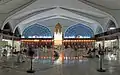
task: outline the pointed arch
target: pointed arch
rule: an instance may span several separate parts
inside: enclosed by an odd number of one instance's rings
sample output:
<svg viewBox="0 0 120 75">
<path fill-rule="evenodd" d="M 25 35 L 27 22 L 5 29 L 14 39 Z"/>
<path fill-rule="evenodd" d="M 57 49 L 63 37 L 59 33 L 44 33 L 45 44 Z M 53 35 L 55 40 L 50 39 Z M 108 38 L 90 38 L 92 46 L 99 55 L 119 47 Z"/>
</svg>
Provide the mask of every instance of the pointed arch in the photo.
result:
<svg viewBox="0 0 120 75">
<path fill-rule="evenodd" d="M 8 22 L 4 25 L 3 30 L 3 31 L 7 31 L 12 32 L 12 28 L 9 22 Z"/>
<path fill-rule="evenodd" d="M 89 37 L 93 37 L 94 35 L 94 34 L 93 30 L 89 27 L 82 24 L 78 24 L 68 27 L 64 33 L 64 38 L 69 37 L 75 37 L 76 38 L 78 36 Z"/>
<path fill-rule="evenodd" d="M 23 37 L 24 35 L 24 38 L 29 38 L 31 35 L 33 37 L 34 35 L 34 38 L 52 38 L 52 34 L 49 28 L 45 26 L 37 24 L 35 24 L 30 26 L 26 28 L 25 28 L 22 34 Z"/>
<path fill-rule="evenodd" d="M 115 21 L 109 20 L 107 24 L 107 26 L 106 31 L 107 31 L 113 28 L 113 29 L 117 28 L 116 24 L 113 22 Z"/>
<path fill-rule="evenodd" d="M 5 24 L 2 30 L 3 35 L 4 34 L 13 35 L 12 29 L 10 23 L 9 22 Z"/>
</svg>

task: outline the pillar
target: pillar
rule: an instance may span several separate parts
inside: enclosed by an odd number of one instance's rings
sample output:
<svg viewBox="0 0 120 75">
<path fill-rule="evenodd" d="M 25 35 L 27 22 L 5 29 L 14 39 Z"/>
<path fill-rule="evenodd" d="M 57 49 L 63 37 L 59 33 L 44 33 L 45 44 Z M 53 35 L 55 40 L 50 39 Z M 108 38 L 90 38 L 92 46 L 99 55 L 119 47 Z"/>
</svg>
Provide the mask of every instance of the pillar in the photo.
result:
<svg viewBox="0 0 120 75">
<path fill-rule="evenodd" d="M 120 60 L 120 37 L 119 35 L 117 39 L 118 43 L 118 50 L 117 55 L 117 59 Z"/>
<path fill-rule="evenodd" d="M 11 51 L 13 55 L 14 45 L 14 37 L 12 37 L 12 50 Z"/>
<path fill-rule="evenodd" d="M 102 41 L 102 47 L 104 50 L 105 46 L 105 37 Z"/>
<path fill-rule="evenodd" d="M 12 47 L 14 47 L 14 38 L 12 36 Z"/>
<path fill-rule="evenodd" d="M 120 37 L 119 35 L 117 39 L 118 43 L 118 49 L 120 49 Z"/>
<path fill-rule="evenodd" d="M 2 41 L 3 37 L 2 33 L 0 36 L 0 41 Z"/>
</svg>

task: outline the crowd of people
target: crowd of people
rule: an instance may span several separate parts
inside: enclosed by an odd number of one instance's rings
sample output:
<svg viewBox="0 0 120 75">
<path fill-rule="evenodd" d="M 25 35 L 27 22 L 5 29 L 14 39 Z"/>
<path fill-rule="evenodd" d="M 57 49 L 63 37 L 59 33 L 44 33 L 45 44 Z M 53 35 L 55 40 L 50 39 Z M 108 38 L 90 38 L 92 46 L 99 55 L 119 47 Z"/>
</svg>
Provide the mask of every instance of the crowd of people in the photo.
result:
<svg viewBox="0 0 120 75">
<path fill-rule="evenodd" d="M 22 62 L 25 62 L 26 58 L 25 60 L 26 56 L 26 51 L 24 50 L 22 51 L 12 52 L 12 49 L 10 53 L 7 49 L 3 49 L 5 50 L 2 50 L 0 57 L 0 59 L 4 62 L 8 62 L 6 61 L 10 58 L 7 58 L 11 56 L 16 56 L 17 58 L 16 57 L 16 62 L 20 62 L 18 63 Z"/>
<path fill-rule="evenodd" d="M 60 53 L 58 52 L 63 51 L 64 53 L 65 58 L 66 56 L 70 57 L 74 51 L 74 57 L 84 56 L 83 57 L 85 56 L 90 57 L 98 57 L 99 58 L 100 57 L 99 52 L 101 49 L 104 53 L 105 54 L 109 51 L 105 49 L 107 48 L 104 49 L 102 48 L 97 47 L 99 48 L 85 48 L 81 50 L 80 49 L 76 47 L 72 48 L 69 46 L 66 48 L 64 46 L 60 46 L 57 48 L 52 49 L 54 48 L 48 48 L 45 46 L 46 47 L 37 48 L 39 49 L 35 50 L 33 48 L 34 56 L 36 56 L 40 57 L 42 53 L 41 54 L 42 50 L 44 52 L 51 51 L 51 53 L 52 53 L 54 49 L 54 55 L 53 55 L 50 57 L 54 56 L 56 59 L 59 58 L 60 54 L 59 56 Z M 19 51 L 11 53 L 12 55 L 16 55 L 17 56 L 16 61 L 16 62 L 21 63 L 25 62 L 25 61 L 29 55 L 29 48 L 26 48 L 22 49 Z M 5 48 L 2 53 L 1 58 L 3 61 L 4 62 L 6 62 L 8 56 L 8 52 Z M 81 54 L 83 55 L 80 55 Z"/>
</svg>

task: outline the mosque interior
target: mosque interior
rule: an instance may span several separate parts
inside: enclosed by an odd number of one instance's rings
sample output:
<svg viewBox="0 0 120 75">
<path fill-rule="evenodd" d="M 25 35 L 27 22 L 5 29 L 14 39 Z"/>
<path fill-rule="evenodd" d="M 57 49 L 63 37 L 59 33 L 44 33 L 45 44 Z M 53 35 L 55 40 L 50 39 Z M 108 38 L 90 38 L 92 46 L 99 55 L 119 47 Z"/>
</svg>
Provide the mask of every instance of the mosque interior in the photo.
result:
<svg viewBox="0 0 120 75">
<path fill-rule="evenodd" d="M 120 75 L 120 20 L 120 0 L 0 0 L 0 75 L 41 75 L 39 74 L 46 75 L 101 75 Z"/>
</svg>

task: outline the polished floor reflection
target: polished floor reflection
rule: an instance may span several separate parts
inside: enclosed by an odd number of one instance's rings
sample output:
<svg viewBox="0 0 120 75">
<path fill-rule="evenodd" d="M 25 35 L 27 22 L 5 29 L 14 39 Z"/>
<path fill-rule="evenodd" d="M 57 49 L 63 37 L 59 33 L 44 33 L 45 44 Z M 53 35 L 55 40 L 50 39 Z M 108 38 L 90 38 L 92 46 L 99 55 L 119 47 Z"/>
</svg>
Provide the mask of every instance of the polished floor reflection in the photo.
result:
<svg viewBox="0 0 120 75">
<path fill-rule="evenodd" d="M 30 63 L 29 59 L 25 60 L 27 61 L 23 63 L 16 63 L 16 56 L 10 56 L 6 62 L 0 61 L 0 75 L 17 75 L 15 74 L 20 75 L 120 75 L 120 66 L 119 51 L 117 55 L 115 55 L 109 54 L 105 55 L 104 61 L 104 65 L 103 65 L 106 70 L 106 72 L 102 73 L 97 71 L 97 70 L 99 67 L 99 58 L 89 58 L 83 57 L 82 59 L 82 57 L 78 59 L 77 58 L 75 59 L 74 57 L 70 59 L 64 59 L 64 62 L 61 64 L 54 64 L 56 63 L 52 61 L 51 58 L 41 59 L 37 59 L 37 58 L 32 61 L 34 62 L 33 65 L 35 71 L 37 71 L 33 74 L 29 74 L 25 72 L 30 68 Z"/>
</svg>

